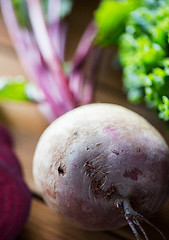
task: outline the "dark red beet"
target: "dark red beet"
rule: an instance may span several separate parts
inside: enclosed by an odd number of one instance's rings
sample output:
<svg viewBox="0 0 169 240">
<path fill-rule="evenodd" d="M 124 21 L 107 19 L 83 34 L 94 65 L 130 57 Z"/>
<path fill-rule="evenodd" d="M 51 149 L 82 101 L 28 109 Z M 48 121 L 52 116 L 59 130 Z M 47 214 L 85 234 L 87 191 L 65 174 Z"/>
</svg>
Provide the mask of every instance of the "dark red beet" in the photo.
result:
<svg viewBox="0 0 169 240">
<path fill-rule="evenodd" d="M 28 216 L 31 200 L 31 196 L 30 192 L 25 183 L 22 174 L 22 170 L 17 158 L 12 149 L 12 142 L 9 134 L 7 130 L 0 125 L 0 240 L 14 240 L 18 236 L 24 225 Z"/>
<path fill-rule="evenodd" d="M 31 198 L 30 192 L 24 182 L 21 176 L 18 176 L 13 174 L 8 170 L 8 166 L 5 166 L 0 163 L 0 214 L 1 212 L 0 221 L 0 239 L 3 240 L 13 240 L 18 236 L 22 229 L 27 219 L 29 211 Z"/>
<path fill-rule="evenodd" d="M 19 163 L 17 158 L 12 149 L 12 140 L 10 135 L 9 132 L 6 127 L 4 127 L 1 123 L 0 126 L 0 162 L 5 162 L 3 163 L 8 164 L 9 168 L 10 171 L 13 172 L 18 175 L 22 175 L 22 172 L 21 167 Z"/>
<path fill-rule="evenodd" d="M 139 222 L 146 221 L 145 217 L 148 217 L 156 212 L 168 198 L 169 194 L 169 149 L 164 140 L 154 127 L 149 124 L 145 119 L 135 113 L 117 105 L 105 104 L 92 104 L 87 106 L 83 106 L 69 112 L 52 123 L 42 135 L 35 152 L 33 173 L 35 181 L 48 205 L 55 211 L 59 212 L 73 224 L 81 228 L 91 230 L 109 230 L 121 227 L 128 223 L 137 239 L 140 239 L 137 228 L 141 231 L 145 238 L 148 239 Z"/>
<path fill-rule="evenodd" d="M 11 147 L 12 147 L 12 140 L 10 135 L 6 127 L 4 127 L 1 123 L 0 126 L 0 146 L 3 145 L 7 145 Z"/>
<path fill-rule="evenodd" d="M 16 156 L 12 150 L 11 147 L 10 147 L 6 145 L 2 145 L 0 148 L 0 163 L 5 163 L 3 164 L 8 165 L 8 169 L 10 172 L 15 174 L 19 176 L 22 176 L 22 170 L 20 165 Z"/>
</svg>

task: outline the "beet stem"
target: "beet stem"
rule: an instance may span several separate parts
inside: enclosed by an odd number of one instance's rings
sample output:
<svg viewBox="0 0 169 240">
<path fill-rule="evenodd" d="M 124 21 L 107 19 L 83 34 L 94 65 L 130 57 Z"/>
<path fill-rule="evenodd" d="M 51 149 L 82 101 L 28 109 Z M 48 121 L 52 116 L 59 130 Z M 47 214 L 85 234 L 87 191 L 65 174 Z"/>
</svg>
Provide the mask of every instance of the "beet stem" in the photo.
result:
<svg viewBox="0 0 169 240">
<path fill-rule="evenodd" d="M 157 231 L 158 231 L 164 240 L 166 240 L 166 238 L 162 232 L 155 226 L 140 214 L 133 210 L 133 208 L 131 206 L 129 201 L 125 199 L 118 199 L 116 202 L 116 204 L 117 208 L 122 207 L 123 207 L 124 213 L 125 213 L 125 217 L 129 225 L 135 236 L 137 240 L 140 240 L 140 237 L 134 225 L 134 224 L 138 226 L 139 230 L 141 231 L 144 236 L 145 239 L 148 240 L 148 237 L 143 228 L 139 222 L 138 219 L 143 221 L 147 223 L 151 226 Z"/>
<path fill-rule="evenodd" d="M 141 239 L 138 232 L 137 231 L 134 225 L 134 224 L 137 225 L 143 234 L 146 240 L 148 240 L 148 238 L 144 230 L 140 224 L 138 220 L 138 218 L 141 219 L 143 219 L 143 217 L 135 211 L 133 209 L 131 206 L 129 201 L 127 200 L 123 200 L 123 206 L 125 214 L 125 217 L 129 225 L 135 236 L 137 240 L 141 240 Z"/>
</svg>

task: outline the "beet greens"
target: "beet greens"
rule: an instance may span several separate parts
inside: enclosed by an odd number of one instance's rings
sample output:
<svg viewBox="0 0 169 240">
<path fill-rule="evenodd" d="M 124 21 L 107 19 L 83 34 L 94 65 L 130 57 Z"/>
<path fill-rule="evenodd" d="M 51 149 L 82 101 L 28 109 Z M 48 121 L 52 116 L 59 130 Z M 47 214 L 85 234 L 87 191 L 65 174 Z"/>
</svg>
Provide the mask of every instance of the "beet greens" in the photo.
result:
<svg viewBox="0 0 169 240">
<path fill-rule="evenodd" d="M 91 22 L 87 27 L 78 45 L 73 57 L 67 62 L 65 59 L 65 50 L 67 35 L 67 27 L 66 16 L 71 12 L 72 6 L 72 0 L 22 0 L 1 0 L 1 5 L 3 16 L 19 57 L 28 76 L 32 85 L 36 85 L 37 92 L 35 100 L 40 103 L 40 107 L 50 122 L 66 112 L 78 106 L 92 102 L 94 89 L 93 89 L 96 76 L 96 69 L 102 49 L 107 46 L 115 44 L 120 44 L 120 49 L 119 54 L 123 69 L 124 87 L 127 93 L 129 101 L 138 102 L 145 100 L 149 107 L 159 111 L 159 117 L 168 122 L 169 116 L 168 79 L 168 48 L 167 40 L 168 8 L 169 0 L 124 0 L 118 1 L 106 0 L 102 0 L 93 14 Z M 32 88 L 29 88 L 30 96 Z"/>
<path fill-rule="evenodd" d="M 93 80 L 96 69 L 96 64 L 100 51 L 92 45 L 96 34 L 96 26 L 92 21 L 88 26 L 81 39 L 72 59 L 68 64 L 64 59 L 67 27 L 64 16 L 71 10 L 71 1 L 50 0 L 41 2 L 40 0 L 32 1 L 18 1 L 2 0 L 1 3 L 2 12 L 8 29 L 19 57 L 31 81 L 33 81 L 39 88 L 44 97 L 41 106 L 49 120 L 51 121 L 68 111 L 80 105 L 92 102 L 93 92 Z M 63 3 L 68 7 L 63 11 Z M 86 66 L 90 66 L 86 72 Z"/>
<path fill-rule="evenodd" d="M 129 0 L 128 2 L 102 1 L 98 8 L 91 17 L 91 21 L 84 32 L 75 51 L 74 55 L 70 61 L 66 62 L 64 58 L 67 34 L 67 25 L 65 17 L 70 13 L 72 6 L 72 0 L 28 0 L 19 1 L 13 0 L 1 0 L 1 6 L 4 19 L 10 35 L 12 39 L 20 60 L 30 80 L 38 87 L 37 96 L 39 91 L 40 97 L 33 99 L 40 103 L 40 108 L 51 122 L 52 121 L 66 112 L 78 106 L 91 103 L 93 99 L 94 86 L 96 71 L 102 47 L 115 42 L 117 38 L 122 31 L 126 17 L 130 11 L 136 8 L 138 1 Z M 111 16 L 110 21 L 105 20 L 106 16 Z M 112 29 L 112 23 L 114 27 Z"/>
</svg>

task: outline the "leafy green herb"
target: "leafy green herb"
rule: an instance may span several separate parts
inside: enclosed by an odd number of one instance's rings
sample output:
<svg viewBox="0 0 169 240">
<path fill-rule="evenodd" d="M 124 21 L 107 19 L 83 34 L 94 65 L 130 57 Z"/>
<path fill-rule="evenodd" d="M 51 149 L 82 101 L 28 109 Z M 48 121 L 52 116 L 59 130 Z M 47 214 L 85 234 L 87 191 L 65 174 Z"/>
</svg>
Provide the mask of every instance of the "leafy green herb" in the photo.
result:
<svg viewBox="0 0 169 240">
<path fill-rule="evenodd" d="M 96 44 L 100 45 L 101 46 L 105 46 L 110 45 L 116 43 L 119 36 L 124 30 L 125 23 L 126 19 L 131 11 L 135 9 L 139 4 L 140 1 L 136 0 L 123 0 L 119 1 L 111 0 L 103 0 L 100 4 L 97 10 L 95 11 L 94 16 L 96 23 L 98 27 L 98 33 L 96 37 Z"/>
<path fill-rule="evenodd" d="M 165 121 L 169 121 L 169 98 L 168 98 L 165 96 L 163 96 L 162 99 L 163 100 L 161 104 L 159 104 L 159 110 L 160 112 L 159 117 L 165 120 Z"/>
<path fill-rule="evenodd" d="M 125 32 L 120 38 L 119 45 L 119 52 L 120 58 L 123 68 L 123 72 L 124 86 L 127 92 L 129 100 L 133 102 L 140 102 L 145 100 L 149 107 L 151 107 L 159 111 L 159 116 L 165 120 L 169 120 L 169 106 L 168 102 L 169 94 L 169 1 L 165 0 L 153 1 L 144 1 L 145 5 L 131 12 L 126 25 Z"/>
</svg>

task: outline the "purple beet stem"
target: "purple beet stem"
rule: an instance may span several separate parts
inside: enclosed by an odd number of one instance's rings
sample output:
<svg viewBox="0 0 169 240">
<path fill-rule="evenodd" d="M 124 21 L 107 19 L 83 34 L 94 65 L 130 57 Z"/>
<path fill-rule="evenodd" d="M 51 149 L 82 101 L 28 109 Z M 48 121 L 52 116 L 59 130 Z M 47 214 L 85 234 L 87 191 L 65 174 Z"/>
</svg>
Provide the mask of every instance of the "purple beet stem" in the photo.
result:
<svg viewBox="0 0 169 240">
<path fill-rule="evenodd" d="M 48 24 L 46 23 L 40 0 L 27 0 L 28 11 L 32 29 L 30 30 L 21 28 L 18 23 L 10 0 L 1 0 L 1 6 L 4 19 L 11 38 L 12 39 L 19 58 L 29 78 L 37 84 L 44 95 L 44 102 L 40 104 L 45 111 L 44 113 L 50 122 L 52 121 L 66 112 L 78 106 L 92 102 L 93 96 L 94 77 L 96 70 L 96 65 L 98 61 L 98 53 L 96 54 L 97 50 L 93 50 L 93 42 L 97 33 L 97 29 L 93 21 L 91 22 L 81 38 L 74 55 L 70 63 L 71 69 L 67 75 L 64 70 L 64 57 L 66 37 L 66 27 L 60 19 L 59 15 L 60 5 L 60 0 L 49 0 L 48 5 L 48 15 L 50 16 Z M 89 66 L 88 61 L 91 63 L 89 68 L 86 74 L 86 66 Z M 52 6 L 57 4 L 57 9 Z"/>
</svg>

